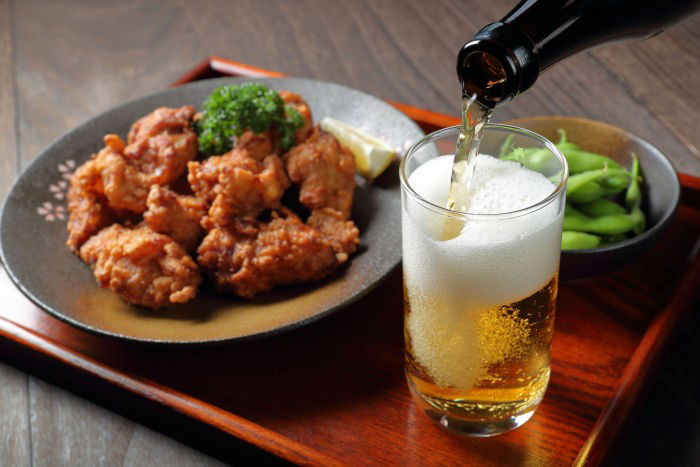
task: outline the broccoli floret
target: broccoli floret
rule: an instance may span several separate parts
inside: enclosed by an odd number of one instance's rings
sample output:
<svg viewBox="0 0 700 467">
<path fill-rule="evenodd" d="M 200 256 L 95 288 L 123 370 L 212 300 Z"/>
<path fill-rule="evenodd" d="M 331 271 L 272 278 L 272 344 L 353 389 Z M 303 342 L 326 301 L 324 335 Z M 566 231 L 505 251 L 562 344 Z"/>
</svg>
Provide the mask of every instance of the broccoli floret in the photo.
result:
<svg viewBox="0 0 700 467">
<path fill-rule="evenodd" d="M 274 124 L 280 135 L 280 144 L 283 150 L 289 149 L 294 143 L 294 132 L 304 125 L 304 120 L 296 110 L 284 104 L 278 93 L 258 83 L 246 83 L 239 86 L 233 85 L 218 87 L 203 104 L 203 113 L 196 125 L 200 150 L 205 155 L 222 154 L 232 149 L 233 137 L 239 136 L 247 129 L 257 133 L 265 132 Z"/>
</svg>

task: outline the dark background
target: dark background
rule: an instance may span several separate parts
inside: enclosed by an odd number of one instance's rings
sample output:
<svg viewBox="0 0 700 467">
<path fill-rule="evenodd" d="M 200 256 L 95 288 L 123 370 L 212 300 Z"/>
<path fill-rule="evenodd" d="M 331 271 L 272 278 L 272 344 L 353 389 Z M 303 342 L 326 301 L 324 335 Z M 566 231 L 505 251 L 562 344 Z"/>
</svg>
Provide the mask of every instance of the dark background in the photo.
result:
<svg viewBox="0 0 700 467">
<path fill-rule="evenodd" d="M 455 115 L 459 113 L 459 89 L 454 70 L 457 49 L 483 25 L 500 18 L 516 2 L 504 0 L 478 1 L 373 0 L 331 1 L 316 0 L 206 1 L 98 1 L 0 0 L 0 199 L 15 176 L 46 145 L 77 124 L 121 102 L 161 89 L 205 56 L 218 55 L 296 76 L 318 78 L 348 85 L 381 97 Z M 495 120 L 546 114 L 578 116 L 603 120 L 641 135 L 666 153 L 678 169 L 700 176 L 700 15 L 666 33 L 644 42 L 609 46 L 573 57 L 544 74 L 532 90 L 495 114 Z M 128 465 L 214 463 L 204 455 L 0 362 L 0 465 Z M 698 371 L 700 318 L 696 312 L 677 340 L 665 368 L 622 446 L 617 462 L 622 465 L 700 465 L 700 378 Z"/>
</svg>

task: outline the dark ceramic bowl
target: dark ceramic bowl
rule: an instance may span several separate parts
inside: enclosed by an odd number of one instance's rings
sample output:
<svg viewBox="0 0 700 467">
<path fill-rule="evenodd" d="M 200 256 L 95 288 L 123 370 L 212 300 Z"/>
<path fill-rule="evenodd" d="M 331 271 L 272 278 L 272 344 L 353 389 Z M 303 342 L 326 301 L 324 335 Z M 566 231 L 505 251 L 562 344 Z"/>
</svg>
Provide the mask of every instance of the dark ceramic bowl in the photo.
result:
<svg viewBox="0 0 700 467">
<path fill-rule="evenodd" d="M 563 251 L 561 256 L 560 275 L 561 280 L 579 279 L 607 272 L 633 260 L 653 246 L 672 219 L 678 205 L 680 194 L 680 185 L 676 172 L 667 158 L 655 147 L 644 140 L 621 129 L 603 122 L 571 117 L 533 117 L 515 120 L 509 123 L 531 130 L 555 142 L 558 141 L 557 129 L 561 128 L 566 131 L 568 139 L 587 150 L 606 155 L 616 160 L 626 167 L 631 167 L 631 153 L 635 153 L 639 158 L 641 172 L 644 179 L 642 186 L 643 198 L 642 207 L 647 219 L 647 230 L 642 234 L 619 243 L 593 249 Z"/>
</svg>

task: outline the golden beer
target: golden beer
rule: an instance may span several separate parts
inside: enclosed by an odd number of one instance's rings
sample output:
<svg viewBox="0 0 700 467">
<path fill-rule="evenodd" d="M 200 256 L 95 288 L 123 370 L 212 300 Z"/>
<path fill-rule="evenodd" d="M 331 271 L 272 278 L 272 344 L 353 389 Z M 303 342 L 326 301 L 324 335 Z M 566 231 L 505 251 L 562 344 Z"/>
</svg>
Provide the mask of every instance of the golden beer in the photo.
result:
<svg viewBox="0 0 700 467">
<path fill-rule="evenodd" d="M 544 394 L 549 379 L 551 344 L 558 281 L 555 275 L 547 285 L 532 295 L 516 302 L 491 309 L 479 311 L 474 316 L 479 357 L 462 362 L 458 360 L 459 351 L 453 352 L 445 351 L 445 358 L 456 358 L 448 366 L 467 366 L 473 382 L 463 387 L 452 386 L 444 382 L 440 385 L 414 354 L 408 322 L 412 322 L 410 300 L 405 292 L 405 317 L 406 371 L 410 386 L 422 409 L 438 420 L 446 416 L 463 428 L 470 424 L 472 432 L 488 427 L 482 434 L 487 436 L 494 429 L 498 429 L 503 421 L 507 424 L 514 418 L 529 418 Z"/>
</svg>

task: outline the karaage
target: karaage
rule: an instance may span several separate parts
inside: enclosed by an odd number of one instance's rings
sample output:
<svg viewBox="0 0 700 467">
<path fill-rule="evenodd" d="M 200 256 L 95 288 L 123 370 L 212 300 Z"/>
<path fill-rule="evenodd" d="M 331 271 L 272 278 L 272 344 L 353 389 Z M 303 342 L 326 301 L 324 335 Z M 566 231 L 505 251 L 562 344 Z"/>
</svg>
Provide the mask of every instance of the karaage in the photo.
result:
<svg viewBox="0 0 700 467">
<path fill-rule="evenodd" d="M 112 134 L 104 136 L 105 147 L 94 157 L 95 166 L 100 175 L 100 187 L 110 207 L 116 210 L 127 210 L 137 213 L 143 213 L 146 208 L 146 200 L 149 188 L 148 175 L 140 171 L 125 158 L 123 154 L 125 143 L 118 135 Z"/>
<path fill-rule="evenodd" d="M 177 243 L 168 236 L 154 232 L 147 225 L 132 230 L 115 224 L 102 230 L 87 241 L 80 249 L 80 258 L 90 265 L 99 284 L 103 287 L 108 287 L 126 301 L 133 304 L 157 309 L 170 304 L 186 302 L 195 296 L 201 281 L 201 275 L 197 265 Z"/>
<path fill-rule="evenodd" d="M 290 210 L 283 208 L 279 211 L 272 211 L 270 222 L 261 222 L 251 218 L 237 218 L 226 227 L 217 227 L 210 231 L 198 249 L 198 262 L 205 272 L 210 275 L 219 289 L 225 291 L 230 291 L 240 296 L 248 298 L 279 285 L 307 282 L 320 279 L 331 273 L 347 256 L 340 255 L 334 250 L 334 246 L 317 230 L 305 224 Z M 340 249 L 342 243 L 336 244 Z"/>
<path fill-rule="evenodd" d="M 188 167 L 189 171 L 188 180 L 195 195 L 211 205 L 209 211 L 202 224 L 208 229 L 226 224 L 236 216 L 255 216 L 263 210 L 278 208 L 284 191 L 290 184 L 281 160 L 277 155 L 271 154 L 259 160 L 260 148 L 253 149 L 237 145 L 232 151 L 222 156 L 213 156 L 201 162 L 189 162 Z"/>
<path fill-rule="evenodd" d="M 204 232 L 200 224 L 202 218 L 206 213 L 206 202 L 196 197 L 177 194 L 168 188 L 152 184 L 147 200 L 147 209 L 143 217 L 145 222 L 153 231 L 167 235 L 177 242 L 187 251 L 195 251 L 202 237 Z"/>
<path fill-rule="evenodd" d="M 132 125 L 128 137 L 128 145 L 124 150 L 124 154 L 139 171 L 147 176 L 147 185 L 157 184 L 161 185 L 170 184 L 184 173 L 187 163 L 196 157 L 198 148 L 197 136 L 192 127 L 192 120 L 195 113 L 194 106 L 184 106 L 179 108 L 173 108 L 161 107 L 138 120 Z"/>
<path fill-rule="evenodd" d="M 71 214 L 68 218 L 68 239 L 65 244 L 75 253 L 78 253 L 82 244 L 102 229 L 115 222 L 115 215 L 104 200 L 90 192 L 85 190 L 79 185 L 73 184 L 68 192 L 68 210 Z"/>
<path fill-rule="evenodd" d="M 307 220 L 307 225 L 317 230 L 323 237 L 326 242 L 330 244 L 335 252 L 339 263 L 345 262 L 351 253 L 355 251 L 360 242 L 359 234 L 359 230 L 352 220 L 345 220 L 341 212 L 331 208 L 325 208 L 313 211 Z"/>
<path fill-rule="evenodd" d="M 93 157 L 80 166 L 71 177 L 69 190 L 67 195 L 69 215 L 67 229 L 69 234 L 66 244 L 74 253 L 78 253 L 80 246 L 89 238 L 100 230 L 116 221 L 117 216 L 115 212 L 108 204 L 104 191 L 100 168 L 97 159 L 97 155 L 93 155 Z M 109 145 L 120 144 L 108 135 L 104 138 L 106 146 L 101 152 L 112 150 Z"/>
<path fill-rule="evenodd" d="M 294 147 L 285 155 L 286 167 L 290 180 L 301 185 L 299 199 L 302 204 L 311 210 L 329 207 L 338 210 L 344 219 L 348 218 L 351 210 L 355 185 L 355 164 L 353 155 L 331 135 L 315 127 L 312 133 L 305 142 Z"/>
</svg>

